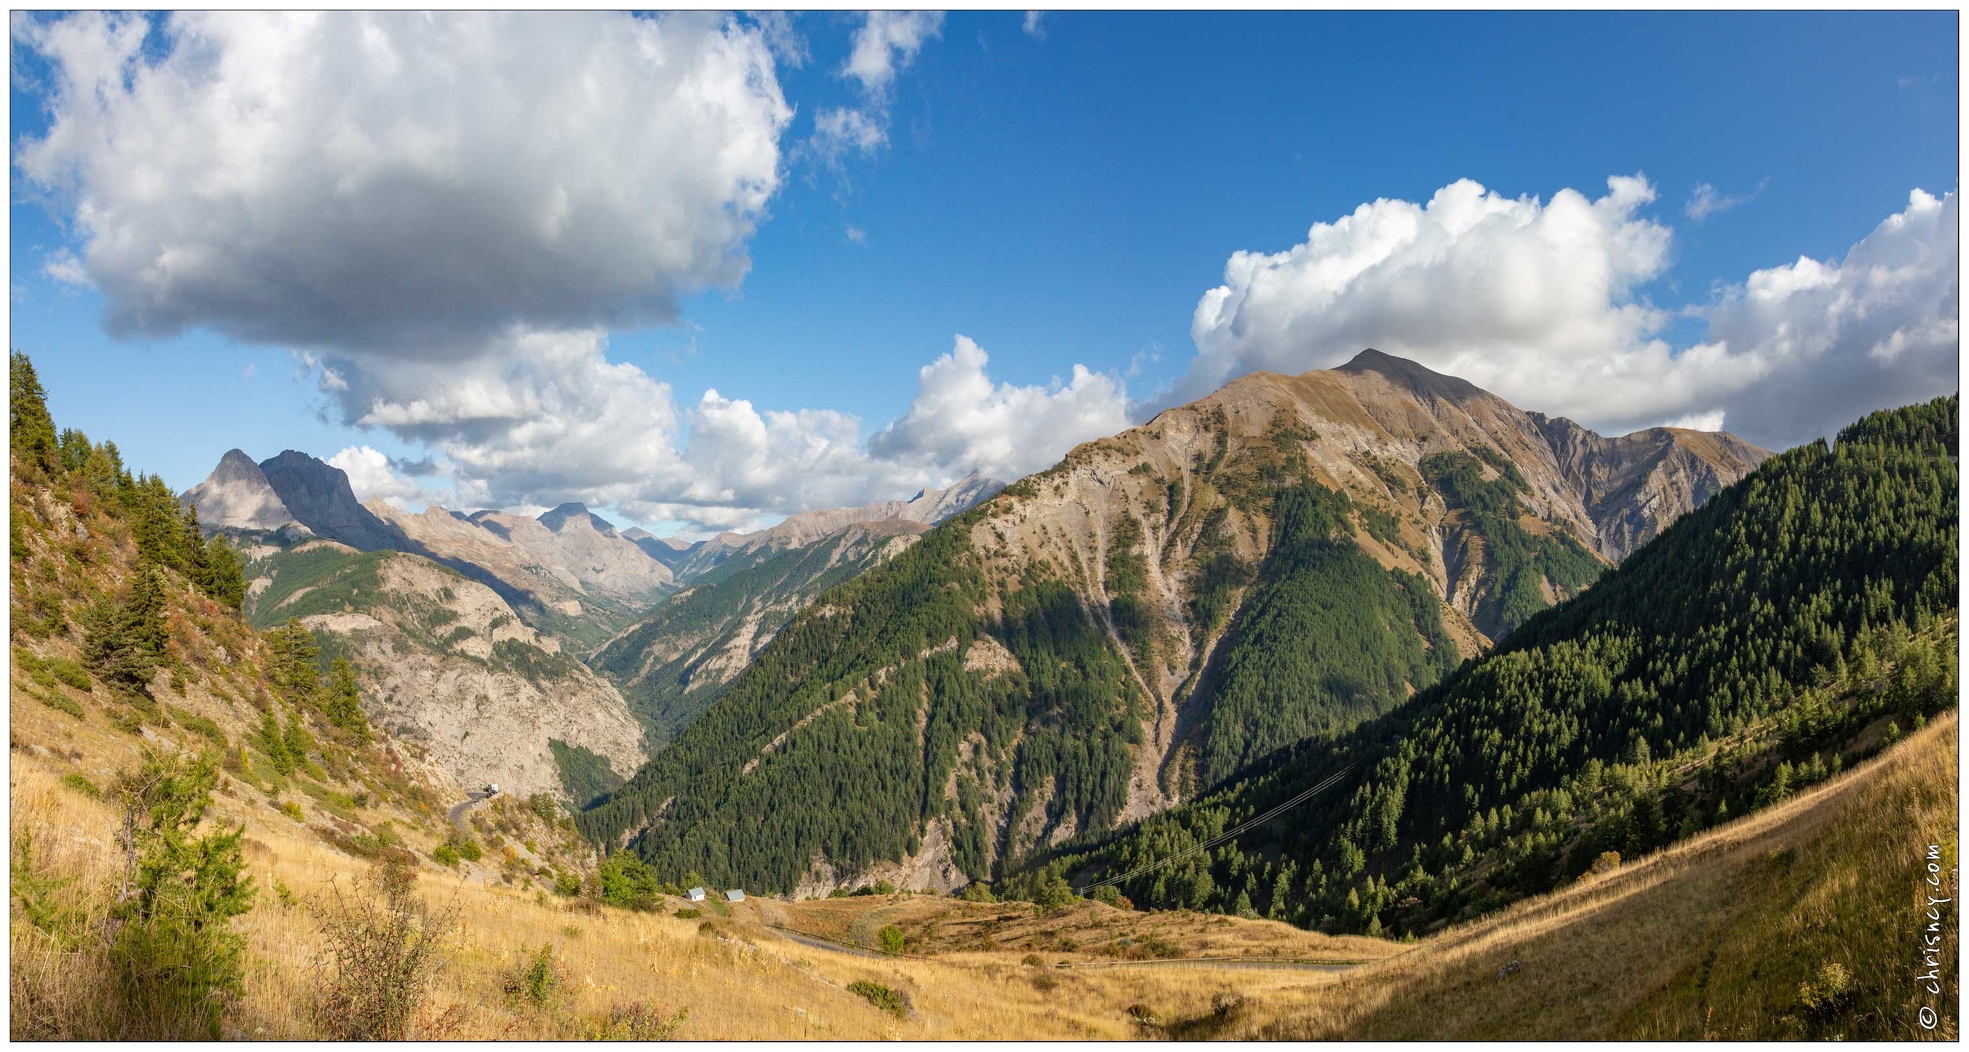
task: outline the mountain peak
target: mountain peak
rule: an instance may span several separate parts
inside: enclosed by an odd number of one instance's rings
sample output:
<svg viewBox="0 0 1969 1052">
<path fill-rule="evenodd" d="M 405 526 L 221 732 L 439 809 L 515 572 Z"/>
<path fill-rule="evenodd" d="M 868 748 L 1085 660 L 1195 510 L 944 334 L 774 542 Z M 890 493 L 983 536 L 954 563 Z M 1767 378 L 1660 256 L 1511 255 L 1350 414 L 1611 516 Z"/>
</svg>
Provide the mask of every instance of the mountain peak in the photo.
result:
<svg viewBox="0 0 1969 1052">
<path fill-rule="evenodd" d="M 355 497 L 346 472 L 311 455 L 295 450 L 288 450 L 257 465 L 265 480 L 294 518 L 317 534 L 365 551 L 384 550 L 413 550 L 406 536 L 361 505 Z"/>
<path fill-rule="evenodd" d="M 1485 394 L 1481 389 L 1461 378 L 1437 372 L 1415 361 L 1388 354 L 1373 348 L 1366 348 L 1333 371 L 1355 375 L 1374 373 L 1395 384 L 1418 394 L 1430 395 L 1455 401 Z"/>
<path fill-rule="evenodd" d="M 209 477 L 182 495 L 182 502 L 196 508 L 201 523 L 207 527 L 249 530 L 273 530 L 299 522 L 271 485 L 259 465 L 239 448 L 226 452 Z"/>
<path fill-rule="evenodd" d="M 568 521 L 584 517 L 597 532 L 610 533 L 614 531 L 613 524 L 589 511 L 582 502 L 566 502 L 537 517 L 537 521 L 552 531 L 558 533 Z"/>
</svg>

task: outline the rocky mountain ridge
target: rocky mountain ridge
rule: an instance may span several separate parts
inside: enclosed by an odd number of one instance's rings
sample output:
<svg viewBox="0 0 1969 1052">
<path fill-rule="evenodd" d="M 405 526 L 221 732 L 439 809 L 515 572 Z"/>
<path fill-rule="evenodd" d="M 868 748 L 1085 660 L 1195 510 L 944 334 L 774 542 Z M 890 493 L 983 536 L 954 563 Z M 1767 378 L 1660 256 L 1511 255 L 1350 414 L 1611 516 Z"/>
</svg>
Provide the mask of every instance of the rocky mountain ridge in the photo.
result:
<svg viewBox="0 0 1969 1052">
<path fill-rule="evenodd" d="M 884 871 L 938 888 L 986 877 L 1006 860 L 1161 810 L 1263 752 L 1386 710 L 1539 609 L 1587 586 L 1606 565 L 1769 455 L 1736 439 L 1661 428 L 1615 440 L 1529 414 L 1461 380 L 1370 350 L 1340 368 L 1293 377 L 1255 373 L 1125 433 L 1079 446 L 1054 468 L 1023 480 L 798 613 L 716 703 L 607 804 L 582 818 L 592 836 L 632 839 L 649 859 L 775 888 L 864 880 Z M 860 767 L 855 783 L 836 785 L 829 763 Z M 740 831 L 731 816 L 763 813 L 776 818 Z"/>
</svg>

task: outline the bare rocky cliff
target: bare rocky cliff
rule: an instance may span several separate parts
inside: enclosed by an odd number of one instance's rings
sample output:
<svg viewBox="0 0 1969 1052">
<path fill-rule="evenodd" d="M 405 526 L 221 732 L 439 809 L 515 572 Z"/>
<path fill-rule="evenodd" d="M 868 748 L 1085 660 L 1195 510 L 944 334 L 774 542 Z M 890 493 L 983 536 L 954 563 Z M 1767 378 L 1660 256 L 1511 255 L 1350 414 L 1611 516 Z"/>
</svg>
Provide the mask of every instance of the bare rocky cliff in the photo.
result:
<svg viewBox="0 0 1969 1052">
<path fill-rule="evenodd" d="M 493 590 L 419 556 L 393 552 L 358 553 L 343 545 L 318 541 L 287 551 L 262 551 L 250 568 L 256 578 L 248 613 L 254 624 L 272 625 L 294 616 L 355 663 L 371 719 L 401 739 L 417 742 L 462 785 L 494 781 L 519 793 L 563 792 L 561 772 L 548 742 L 556 740 L 597 753 L 621 776 L 632 772 L 645 756 L 642 731 L 616 689 L 562 649 L 557 641 L 535 631 Z"/>
</svg>

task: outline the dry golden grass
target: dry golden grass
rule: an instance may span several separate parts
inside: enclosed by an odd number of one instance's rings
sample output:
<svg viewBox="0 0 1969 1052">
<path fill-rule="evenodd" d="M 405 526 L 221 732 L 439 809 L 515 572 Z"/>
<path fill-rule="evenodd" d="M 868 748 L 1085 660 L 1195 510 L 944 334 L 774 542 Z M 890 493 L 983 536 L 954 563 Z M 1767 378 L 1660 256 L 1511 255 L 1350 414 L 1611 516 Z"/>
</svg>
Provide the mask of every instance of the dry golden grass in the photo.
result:
<svg viewBox="0 0 1969 1052">
<path fill-rule="evenodd" d="M 1847 1037 L 1954 1036 L 1952 1017 L 1934 1036 L 1916 1029 L 1912 964 L 1918 963 L 1919 854 L 1929 842 L 1943 843 L 1953 873 L 1956 834 L 1957 720 L 1951 713 L 1872 762 L 1797 797 L 1607 874 L 1424 941 L 1416 951 L 1316 982 L 1292 996 L 1256 1003 L 1233 1033 L 1248 1037 L 1527 1039 L 1645 1037 L 1807 1037 L 1795 1021 L 1798 984 L 1826 959 L 1828 942 L 1847 943 L 1848 965 L 1903 997 L 1902 1004 L 1880 1006 Z M 1944 958 L 1949 978 L 1943 995 L 1928 1002 L 1954 1009 L 1956 956 L 1952 936 Z M 1832 900 L 1857 896 L 1867 902 L 1835 919 Z"/>
<path fill-rule="evenodd" d="M 1475 1038 L 1785 1035 L 1797 979 L 1783 969 L 1817 964 L 1772 955 L 1771 946 L 1818 945 L 1874 930 L 1880 970 L 1915 964 L 1915 920 L 1841 905 L 1893 873 L 1871 862 L 1909 838 L 1944 840 L 1953 866 L 1956 723 L 1951 715 L 1882 757 L 1793 800 L 1616 871 L 1411 946 L 1303 932 L 1284 925 L 1181 913 L 1132 913 L 1084 903 L 1060 915 L 1036 918 L 1029 907 L 911 896 L 788 903 L 754 900 L 702 920 L 601 908 L 581 913 L 562 901 L 425 865 L 418 886 L 426 903 L 457 905 L 462 925 L 426 1010 L 422 1036 L 501 1038 L 587 1037 L 612 1007 L 635 1001 L 688 1012 L 679 1039 L 1290 1037 Z M 308 905 L 366 868 L 255 799 L 221 799 L 217 813 L 247 826 L 247 864 L 262 892 L 255 909 L 234 922 L 248 940 L 246 995 L 228 1016 L 229 1037 L 306 1038 L 323 940 Z M 18 727 L 71 744 L 13 751 L 11 835 L 34 837 L 38 870 L 71 879 L 59 894 L 80 912 L 105 909 L 117 872 L 115 807 L 60 784 L 62 774 L 85 770 L 103 788 L 137 753 L 127 735 L 48 723 L 14 704 Z M 45 936 L 17 918 L 11 929 L 15 1036 L 34 1034 L 33 1014 L 72 1013 L 71 1036 L 112 1036 L 100 958 L 54 952 Z M 1372 960 L 1349 972 L 1123 963 L 1114 967 L 1059 969 L 1053 964 L 1114 962 L 1099 945 L 1151 933 L 1184 955 Z M 552 947 L 570 982 L 564 1002 L 541 1011 L 507 1003 L 501 978 L 541 945 Z M 868 944 L 883 924 L 900 925 L 932 959 L 872 959 L 801 945 L 772 932 L 767 922 Z M 899 1020 L 848 990 L 859 979 L 901 991 L 912 1010 Z M 1893 886 L 1894 910 L 1913 909 L 1912 889 Z M 1934 1003 L 1953 1005 L 1954 944 L 1948 945 L 1948 995 Z M 1789 848 L 1787 871 L 1774 880 L 1772 852 Z M 1904 1004 L 1891 1022 L 1910 1036 Z"/>
<path fill-rule="evenodd" d="M 1083 901 L 1055 912 L 1039 913 L 1027 902 L 975 903 L 938 896 L 900 894 L 888 896 L 860 896 L 759 905 L 767 922 L 857 946 L 876 947 L 881 928 L 894 924 L 906 934 L 908 953 L 925 956 L 984 951 L 1043 954 L 1048 963 L 1096 963 L 1128 958 L 1254 957 L 1353 963 L 1384 958 L 1409 948 L 1383 939 L 1325 935 L 1278 922 L 1183 911 L 1144 913 Z"/>
</svg>

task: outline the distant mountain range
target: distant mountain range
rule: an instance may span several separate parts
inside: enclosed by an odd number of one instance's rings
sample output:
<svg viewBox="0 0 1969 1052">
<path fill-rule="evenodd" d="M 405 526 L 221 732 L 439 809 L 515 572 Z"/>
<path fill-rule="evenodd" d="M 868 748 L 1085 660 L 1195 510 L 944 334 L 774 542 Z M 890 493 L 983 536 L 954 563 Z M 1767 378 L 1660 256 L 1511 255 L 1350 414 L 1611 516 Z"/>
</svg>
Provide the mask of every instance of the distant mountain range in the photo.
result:
<svg viewBox="0 0 1969 1052">
<path fill-rule="evenodd" d="M 976 477 L 902 501 L 800 514 L 771 529 L 692 542 L 657 538 L 639 528 L 623 531 L 578 503 L 566 503 L 535 518 L 485 510 L 467 514 L 433 505 L 414 515 L 380 500 L 358 502 L 343 470 L 292 449 L 259 464 L 237 448 L 181 500 L 197 508 L 204 528 L 234 534 L 249 557 L 249 618 L 267 626 L 294 615 L 354 661 L 380 704 L 378 716 L 405 737 L 430 743 L 433 754 L 467 781 L 498 775 L 507 785 L 552 788 L 557 764 L 571 800 L 599 769 L 618 767 L 617 781 L 707 704 L 810 596 L 897 552 L 936 521 L 1003 487 Z M 595 667 L 620 680 L 630 699 L 572 656 L 607 640 L 610 656 Z"/>
<path fill-rule="evenodd" d="M 692 870 L 766 889 L 813 892 L 879 877 L 912 887 L 950 888 L 991 875 L 1015 859 L 1168 808 L 1274 750 L 1313 735 L 1336 733 L 1401 703 L 1545 607 L 1587 588 L 1603 571 L 1771 455 L 1730 435 L 1661 427 L 1614 439 L 1518 408 L 1461 380 L 1370 349 L 1340 368 L 1294 377 L 1257 372 L 1129 431 L 1076 448 L 1058 465 L 943 523 L 896 556 L 809 601 L 634 780 L 580 821 L 598 841 L 629 840 L 662 870 Z M 600 652 L 619 679 L 664 679 L 689 670 L 689 653 L 632 642 L 643 663 Z"/>
</svg>

